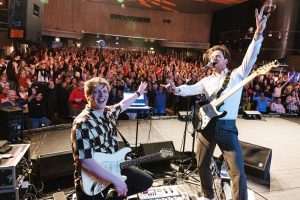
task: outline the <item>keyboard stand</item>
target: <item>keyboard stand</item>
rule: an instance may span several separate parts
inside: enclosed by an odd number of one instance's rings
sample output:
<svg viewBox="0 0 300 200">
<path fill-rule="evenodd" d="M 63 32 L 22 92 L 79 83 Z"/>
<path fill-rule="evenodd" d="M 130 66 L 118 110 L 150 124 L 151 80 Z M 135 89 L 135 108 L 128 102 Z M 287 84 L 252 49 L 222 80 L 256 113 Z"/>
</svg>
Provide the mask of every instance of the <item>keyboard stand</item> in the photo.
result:
<svg viewBox="0 0 300 200">
<path fill-rule="evenodd" d="M 126 110 L 128 110 L 132 112 L 137 113 L 136 118 L 136 133 L 135 144 L 135 148 L 137 148 L 138 137 L 138 133 L 139 117 L 139 112 L 143 110 L 150 110 L 150 107 L 148 106 L 143 106 L 141 107 L 130 107 Z"/>
</svg>

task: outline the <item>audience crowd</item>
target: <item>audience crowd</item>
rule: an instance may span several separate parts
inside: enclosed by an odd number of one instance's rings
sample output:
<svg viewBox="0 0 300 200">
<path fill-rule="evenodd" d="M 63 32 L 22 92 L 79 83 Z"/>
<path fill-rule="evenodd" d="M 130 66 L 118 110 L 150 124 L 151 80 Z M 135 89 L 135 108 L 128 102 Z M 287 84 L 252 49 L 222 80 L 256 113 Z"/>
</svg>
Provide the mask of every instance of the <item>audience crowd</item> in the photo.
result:
<svg viewBox="0 0 300 200">
<path fill-rule="evenodd" d="M 181 110 L 192 109 L 196 103 L 200 103 L 205 100 L 205 95 L 194 96 L 190 98 L 179 97 L 166 90 L 167 79 L 173 79 L 177 85 L 186 84 L 193 84 L 208 74 L 213 73 L 212 69 L 203 72 L 203 63 L 195 58 L 179 56 L 175 53 L 164 55 L 135 50 L 106 48 L 101 51 L 96 48 L 79 48 L 71 47 L 38 49 L 32 46 L 24 52 L 16 51 L 9 57 L 0 57 L 0 108 L 15 106 L 23 110 L 25 124 L 25 128 L 35 128 L 68 121 L 81 112 L 87 102 L 84 95 L 83 86 L 85 81 L 98 76 L 105 78 L 111 85 L 110 97 L 107 105 L 112 105 L 122 100 L 124 92 L 134 92 L 141 81 L 148 81 L 147 104 L 153 108 L 153 115 L 160 116 L 165 115 L 168 107 L 175 115 Z M 299 73 L 293 69 L 287 71 L 270 72 L 264 76 L 258 76 L 243 88 L 240 111 L 249 110 L 256 110 L 263 113 L 273 113 L 299 115 L 300 99 L 299 101 L 300 90 Z M 130 114 L 121 116 L 126 119 Z"/>
</svg>

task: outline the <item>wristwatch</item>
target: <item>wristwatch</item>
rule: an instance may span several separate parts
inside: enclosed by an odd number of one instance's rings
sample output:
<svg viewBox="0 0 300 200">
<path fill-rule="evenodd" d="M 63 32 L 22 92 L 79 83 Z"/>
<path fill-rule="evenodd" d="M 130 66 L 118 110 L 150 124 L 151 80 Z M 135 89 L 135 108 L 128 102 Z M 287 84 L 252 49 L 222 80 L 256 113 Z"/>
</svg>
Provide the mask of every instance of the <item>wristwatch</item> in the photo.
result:
<svg viewBox="0 0 300 200">
<path fill-rule="evenodd" d="M 141 95 L 139 91 L 134 92 L 136 93 L 139 98 L 140 96 Z"/>
</svg>

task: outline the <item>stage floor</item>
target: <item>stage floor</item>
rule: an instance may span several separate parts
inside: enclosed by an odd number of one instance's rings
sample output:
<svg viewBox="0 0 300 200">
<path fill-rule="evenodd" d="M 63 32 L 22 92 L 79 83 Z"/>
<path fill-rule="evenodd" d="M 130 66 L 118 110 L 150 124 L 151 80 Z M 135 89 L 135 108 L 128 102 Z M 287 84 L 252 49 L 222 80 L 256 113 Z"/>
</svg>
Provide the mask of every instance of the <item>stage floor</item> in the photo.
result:
<svg viewBox="0 0 300 200">
<path fill-rule="evenodd" d="M 248 186 L 255 194 L 255 199 L 267 199 L 274 200 L 283 198 L 286 200 L 293 199 L 297 199 L 300 195 L 300 147 L 299 143 L 300 139 L 300 118 L 292 118 L 294 119 L 275 117 L 266 117 L 261 120 L 248 120 L 240 118 L 237 119 L 237 126 L 239 130 L 239 138 L 242 141 L 272 149 L 272 159 L 270 173 L 271 174 L 270 187 L 266 187 L 252 180 L 248 180 Z M 137 129 L 137 120 L 129 120 L 119 121 L 118 129 L 130 144 L 134 148 L 137 141 L 138 147 L 140 143 L 152 143 L 166 141 L 172 141 L 177 151 L 192 151 L 192 124 L 181 121 L 176 118 L 167 119 L 141 119 L 138 123 L 138 132 Z M 67 151 L 71 151 L 70 140 L 70 128 L 66 129 L 34 132 L 27 134 L 31 141 L 31 155 L 32 159 L 36 159 L 40 155 Z M 200 191 L 199 183 L 191 185 L 193 191 Z M 215 156 L 220 155 L 220 151 L 216 148 Z M 138 137 L 136 142 L 136 132 Z M 184 140 L 186 145 L 183 146 Z"/>
</svg>

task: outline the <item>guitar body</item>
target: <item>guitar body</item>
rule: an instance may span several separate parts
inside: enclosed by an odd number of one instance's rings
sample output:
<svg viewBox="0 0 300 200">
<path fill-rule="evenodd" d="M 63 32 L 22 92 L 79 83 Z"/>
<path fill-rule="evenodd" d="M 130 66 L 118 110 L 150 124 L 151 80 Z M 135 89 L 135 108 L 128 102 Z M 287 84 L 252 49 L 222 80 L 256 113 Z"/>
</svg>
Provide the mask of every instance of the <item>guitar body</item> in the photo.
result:
<svg viewBox="0 0 300 200">
<path fill-rule="evenodd" d="M 111 172 L 115 175 L 121 177 L 125 182 L 126 177 L 121 175 L 121 169 L 135 165 L 151 161 L 152 160 L 157 160 L 157 158 L 162 158 L 173 157 L 174 153 L 172 150 L 167 150 L 163 149 L 158 153 L 153 154 L 138 158 L 130 160 L 125 161 L 124 159 L 127 153 L 128 153 L 132 150 L 128 147 L 125 147 L 112 154 L 101 153 L 95 152 L 93 159 L 102 166 L 106 169 Z M 87 171 L 83 169 L 81 171 L 81 187 L 83 191 L 86 195 L 93 196 L 98 194 L 104 190 L 110 183 L 97 178 Z"/>
<path fill-rule="evenodd" d="M 128 153 L 132 150 L 128 147 L 126 147 L 119 150 L 113 154 L 100 153 L 96 152 L 94 153 L 94 157 L 93 159 L 100 164 L 105 168 L 110 171 L 114 174 L 121 177 L 126 181 L 126 177 L 121 175 L 120 163 L 122 163 L 127 153 Z M 84 193 L 90 196 L 96 195 L 104 190 L 110 183 L 104 181 L 100 179 L 98 179 L 93 176 L 88 172 L 83 169 L 81 171 L 82 189 Z"/>
<path fill-rule="evenodd" d="M 198 117 L 199 115 L 199 120 L 200 120 L 197 128 L 196 131 L 203 132 L 205 132 L 207 128 L 213 121 L 219 118 L 224 117 L 227 113 L 226 111 L 222 112 L 220 112 L 216 109 L 217 108 L 210 103 L 209 104 L 203 105 L 199 110 Z"/>
</svg>

